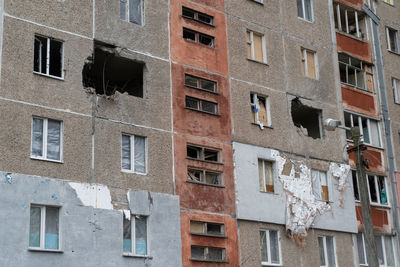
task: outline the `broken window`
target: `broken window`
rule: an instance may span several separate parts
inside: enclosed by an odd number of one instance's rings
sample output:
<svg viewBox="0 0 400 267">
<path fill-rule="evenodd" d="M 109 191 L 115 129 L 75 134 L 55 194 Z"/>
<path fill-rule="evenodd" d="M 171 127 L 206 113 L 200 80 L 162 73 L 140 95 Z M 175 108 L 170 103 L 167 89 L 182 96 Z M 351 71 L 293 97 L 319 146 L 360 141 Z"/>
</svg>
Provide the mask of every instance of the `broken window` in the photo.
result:
<svg viewBox="0 0 400 267">
<path fill-rule="evenodd" d="M 62 161 L 62 122 L 50 119 L 44 118 L 33 117 L 32 122 L 32 128 L 31 151 L 31 157 L 37 159 L 42 159 L 54 161 Z"/>
<path fill-rule="evenodd" d="M 126 253 L 136 255 L 148 255 L 147 220 L 147 216 L 133 215 L 128 214 L 128 218 L 124 212 L 123 215 L 123 252 Z"/>
<path fill-rule="evenodd" d="M 201 160 L 213 162 L 220 162 L 219 157 L 219 150 L 212 149 L 208 148 L 200 147 L 189 145 L 187 145 L 187 157 L 191 159 Z"/>
<path fill-rule="evenodd" d="M 362 135 L 364 143 L 374 146 L 379 147 L 381 146 L 379 125 L 377 120 L 372 119 L 353 114 L 348 112 L 344 112 L 345 126 L 349 128 L 355 127 L 359 127 L 361 136 Z M 347 138 L 351 140 L 352 136 L 350 130 L 346 130 L 346 134 Z"/>
<path fill-rule="evenodd" d="M 49 37 L 45 37 L 37 35 L 35 35 L 34 48 L 34 72 L 56 77 L 62 78 L 63 74 L 63 42 L 58 40 L 53 39 Z"/>
<path fill-rule="evenodd" d="M 394 101 L 396 104 L 400 104 L 400 80 L 392 77 L 392 83 L 393 91 Z"/>
<path fill-rule="evenodd" d="M 323 171 L 316 170 L 312 170 L 312 179 L 313 193 L 316 199 L 319 200 L 328 202 L 329 200 L 328 186 L 327 173 Z"/>
<path fill-rule="evenodd" d="M 261 258 L 261 263 L 263 266 L 266 265 L 279 265 L 280 263 L 280 253 L 279 236 L 278 231 L 272 230 L 260 230 L 260 236 Z"/>
<path fill-rule="evenodd" d="M 225 232 L 225 228 L 224 224 L 207 222 L 194 221 L 190 221 L 190 233 L 194 234 L 207 235 L 220 236 L 224 236 Z"/>
<path fill-rule="evenodd" d="M 194 42 L 206 45 L 210 47 L 215 47 L 215 41 L 213 36 L 210 36 L 202 33 L 187 29 L 188 28 L 183 28 L 183 38 Z"/>
<path fill-rule="evenodd" d="M 261 34 L 248 30 L 246 33 L 248 59 L 254 60 L 260 62 L 266 63 L 267 62 L 266 55 L 265 38 L 263 34 Z"/>
<path fill-rule="evenodd" d="M 186 108 L 200 111 L 212 114 L 217 114 L 217 103 L 210 102 L 208 101 L 186 96 L 185 102 L 186 104 Z"/>
<path fill-rule="evenodd" d="M 391 28 L 386 27 L 387 44 L 387 48 L 388 50 L 396 53 L 400 53 L 398 31 Z"/>
<path fill-rule="evenodd" d="M 123 93 L 127 93 L 132 96 L 143 97 L 143 79 L 145 65 L 144 63 L 125 58 L 120 56 L 117 49 L 115 47 L 98 44 L 95 44 L 95 51 L 92 57 L 89 58 L 89 62 L 85 64 L 83 71 L 83 86 L 95 88 L 97 94 L 110 96 L 115 94 L 116 91 Z"/>
<path fill-rule="evenodd" d="M 357 173 L 355 170 L 352 170 L 352 174 L 353 188 L 354 196 L 356 201 L 360 201 L 359 190 L 358 178 Z"/>
<path fill-rule="evenodd" d="M 190 75 L 186 74 L 185 75 L 185 86 L 194 88 L 204 90 L 211 92 L 216 92 L 217 84 L 216 82 L 205 79 Z"/>
<path fill-rule="evenodd" d="M 318 239 L 319 248 L 320 262 L 320 266 L 323 267 L 336 267 L 336 254 L 334 241 L 334 237 L 328 236 L 319 236 Z"/>
<path fill-rule="evenodd" d="M 374 91 L 373 77 L 372 70 L 372 66 L 366 63 L 361 60 L 351 57 L 345 54 L 339 53 L 339 66 L 341 83 L 343 83 L 361 89 L 370 91 Z"/>
<path fill-rule="evenodd" d="M 186 7 L 182 7 L 182 17 L 183 17 L 198 21 L 199 22 L 210 25 L 213 25 L 214 21 L 214 20 L 213 16 L 208 15 L 191 9 Z"/>
<path fill-rule="evenodd" d="M 59 250 L 59 208 L 57 207 L 43 206 L 31 205 L 30 210 L 29 242 L 29 247 L 50 250 Z"/>
<path fill-rule="evenodd" d="M 379 266 L 391 267 L 395 267 L 396 266 L 395 261 L 395 256 L 394 249 L 393 240 L 392 236 L 382 235 L 376 235 L 375 237 L 376 249 L 377 250 Z"/>
<path fill-rule="evenodd" d="M 291 105 L 291 113 L 293 122 L 296 127 L 300 128 L 304 128 L 306 135 L 315 139 L 322 137 L 321 130 L 321 110 L 316 109 L 302 104 L 300 100 L 297 97 L 292 100 Z"/>
<path fill-rule="evenodd" d="M 335 15 L 335 26 L 339 31 L 347 33 L 352 35 L 356 37 L 364 39 L 364 32 L 366 32 L 366 28 L 363 13 L 352 9 L 349 9 L 344 6 L 337 4 L 335 10 L 334 17 Z"/>
<path fill-rule="evenodd" d="M 312 4 L 312 0 L 297 0 L 297 13 L 298 17 L 311 22 L 313 21 L 313 13 Z"/>
<path fill-rule="evenodd" d="M 377 204 L 388 205 L 388 199 L 386 185 L 386 181 L 385 177 L 381 176 L 373 175 L 368 175 L 368 186 L 370 197 L 371 204 L 372 203 Z"/>
<path fill-rule="evenodd" d="M 222 186 L 222 177 L 221 173 L 205 170 L 188 168 L 188 181 L 210 185 Z"/>
<path fill-rule="evenodd" d="M 301 48 L 301 56 L 302 68 L 302 72 L 303 76 L 309 77 L 315 79 L 317 79 L 316 62 L 316 53 L 313 51 L 303 48 Z"/>
<path fill-rule="evenodd" d="M 262 159 L 258 159 L 259 180 L 260 188 L 260 192 L 274 192 L 273 163 L 274 162 L 264 160 Z"/>
<path fill-rule="evenodd" d="M 129 172 L 146 173 L 146 138 L 141 136 L 133 135 L 122 135 L 122 156 L 121 160 L 122 164 L 122 170 L 129 171 Z"/>
<path fill-rule="evenodd" d="M 191 246 L 191 258 L 192 260 L 205 261 L 213 261 L 217 262 L 226 261 L 225 248 L 209 247 L 195 246 Z"/>
<path fill-rule="evenodd" d="M 120 0 L 120 18 L 123 20 L 131 22 L 139 25 L 143 25 L 143 4 L 143 0 Z"/>
<path fill-rule="evenodd" d="M 255 93 L 251 93 L 250 96 L 251 105 L 252 119 L 252 123 L 258 124 L 264 126 L 270 126 L 270 119 L 269 108 L 268 97 L 259 95 Z"/>
</svg>

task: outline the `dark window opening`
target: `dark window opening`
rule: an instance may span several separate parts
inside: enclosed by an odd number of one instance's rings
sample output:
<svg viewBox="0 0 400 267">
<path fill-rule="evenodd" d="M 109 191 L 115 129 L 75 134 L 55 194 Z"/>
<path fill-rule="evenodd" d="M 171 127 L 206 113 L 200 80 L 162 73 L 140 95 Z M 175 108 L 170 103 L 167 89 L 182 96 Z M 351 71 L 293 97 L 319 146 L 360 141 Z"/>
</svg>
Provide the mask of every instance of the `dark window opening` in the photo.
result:
<svg viewBox="0 0 400 267">
<path fill-rule="evenodd" d="M 46 37 L 35 35 L 34 46 L 34 71 L 40 73 L 57 77 L 62 77 L 63 51 L 63 42 Z"/>
<path fill-rule="evenodd" d="M 208 149 L 204 149 L 204 160 L 209 161 L 218 162 L 218 151 L 210 150 Z"/>
<path fill-rule="evenodd" d="M 368 181 L 370 192 L 371 202 L 378 202 L 378 198 L 375 185 L 375 177 L 370 175 L 368 175 Z"/>
<path fill-rule="evenodd" d="M 356 171 L 353 170 L 352 172 L 353 188 L 355 200 L 360 200 L 359 193 L 358 182 L 357 175 Z"/>
<path fill-rule="evenodd" d="M 225 249 L 223 248 L 209 247 L 191 246 L 191 258 L 192 260 L 217 261 L 217 262 L 226 260 L 225 255 Z"/>
<path fill-rule="evenodd" d="M 306 135 L 314 139 L 321 138 L 321 127 L 320 123 L 321 115 L 321 110 L 316 109 L 302 104 L 298 97 L 297 97 L 291 101 L 291 113 L 293 122 L 296 127 L 301 128 L 305 128 L 306 132 Z"/>
<path fill-rule="evenodd" d="M 212 114 L 217 114 L 217 104 L 212 102 L 207 101 L 187 96 L 186 95 L 185 102 L 185 107 L 191 109 L 200 111 Z"/>
<path fill-rule="evenodd" d="M 197 77 L 191 75 L 185 74 L 185 86 L 191 87 L 208 91 L 212 92 L 216 92 L 217 83 L 214 81 L 212 81 Z"/>
<path fill-rule="evenodd" d="M 193 10 L 189 9 L 185 7 L 182 7 L 182 16 L 188 18 L 192 19 L 196 19 L 196 12 Z"/>
<path fill-rule="evenodd" d="M 83 69 L 83 83 L 84 87 L 90 87 L 94 88 L 97 94 L 110 96 L 115 94 L 116 91 L 138 97 L 143 97 L 143 79 L 145 63 L 136 61 L 119 56 L 119 55 L 115 47 L 108 47 L 101 45 L 95 45 L 95 51 L 92 57 L 89 57 Z"/>
<path fill-rule="evenodd" d="M 207 35 L 203 34 L 199 34 L 199 43 L 212 47 L 214 47 L 214 37 Z"/>
<path fill-rule="evenodd" d="M 183 31 L 183 38 L 189 40 L 196 42 L 196 32 L 189 30 L 184 28 Z"/>
<path fill-rule="evenodd" d="M 182 7 L 182 16 L 186 18 L 194 20 L 205 24 L 212 25 L 213 25 L 214 19 L 214 17 L 203 13 L 198 12 L 194 10 L 190 9 L 186 7 Z"/>
<path fill-rule="evenodd" d="M 194 159 L 200 159 L 201 148 L 199 148 L 191 146 L 187 146 L 187 157 Z"/>
</svg>

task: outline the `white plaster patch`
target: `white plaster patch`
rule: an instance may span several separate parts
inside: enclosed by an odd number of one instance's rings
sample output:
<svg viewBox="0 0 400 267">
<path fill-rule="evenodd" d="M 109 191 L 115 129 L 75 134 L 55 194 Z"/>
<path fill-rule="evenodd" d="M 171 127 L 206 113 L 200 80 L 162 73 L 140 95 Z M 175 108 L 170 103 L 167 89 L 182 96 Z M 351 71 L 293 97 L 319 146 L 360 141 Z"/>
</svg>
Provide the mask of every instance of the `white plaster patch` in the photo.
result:
<svg viewBox="0 0 400 267">
<path fill-rule="evenodd" d="M 124 214 L 125 219 L 130 220 L 131 218 L 131 211 L 129 210 L 122 210 L 122 211 Z"/>
<path fill-rule="evenodd" d="M 69 185 L 75 190 L 78 197 L 81 201 L 83 205 L 101 209 L 113 209 L 113 206 L 111 202 L 111 196 L 110 191 L 107 186 L 99 184 L 77 183 L 73 182 L 69 182 Z"/>
<path fill-rule="evenodd" d="M 334 177 L 338 182 L 338 191 L 340 192 L 340 196 L 339 203 L 340 201 L 340 206 L 343 207 L 343 194 L 346 189 L 348 181 L 348 179 L 350 171 L 350 166 L 345 164 L 341 164 L 333 163 L 333 161 L 330 165 L 329 170 L 333 178 Z"/>
</svg>

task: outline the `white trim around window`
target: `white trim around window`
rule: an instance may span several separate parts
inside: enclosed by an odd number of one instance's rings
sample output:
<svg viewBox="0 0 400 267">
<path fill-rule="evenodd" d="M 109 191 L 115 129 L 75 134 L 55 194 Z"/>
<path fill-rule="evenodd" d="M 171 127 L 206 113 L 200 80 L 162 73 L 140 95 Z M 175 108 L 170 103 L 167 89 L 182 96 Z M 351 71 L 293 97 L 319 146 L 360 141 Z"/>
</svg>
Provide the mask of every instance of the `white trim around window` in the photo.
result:
<svg viewBox="0 0 400 267">
<path fill-rule="evenodd" d="M 335 237 L 331 236 L 318 236 L 318 240 L 320 257 L 320 267 L 336 267 L 337 265 L 337 258 Z"/>
<path fill-rule="evenodd" d="M 147 150 L 147 138 L 143 136 L 124 134 L 122 134 L 121 141 L 121 170 L 125 172 L 135 173 L 147 175 L 147 165 L 148 160 L 147 155 L 148 155 Z"/>
<path fill-rule="evenodd" d="M 280 234 L 278 230 L 266 230 L 262 229 L 261 231 L 260 229 L 260 242 L 261 258 L 261 262 L 262 266 L 281 266 L 282 264 L 282 258 L 280 240 Z M 274 255 L 272 254 L 275 253 Z"/>
</svg>

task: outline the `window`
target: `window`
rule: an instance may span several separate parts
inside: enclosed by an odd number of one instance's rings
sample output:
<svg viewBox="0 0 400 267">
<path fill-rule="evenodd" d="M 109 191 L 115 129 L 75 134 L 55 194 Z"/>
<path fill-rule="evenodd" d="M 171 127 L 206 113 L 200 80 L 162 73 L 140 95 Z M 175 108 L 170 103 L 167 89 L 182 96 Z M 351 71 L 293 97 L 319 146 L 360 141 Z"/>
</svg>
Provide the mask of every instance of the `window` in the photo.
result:
<svg viewBox="0 0 400 267">
<path fill-rule="evenodd" d="M 274 192 L 274 188 L 273 169 L 273 162 L 260 159 L 258 159 L 259 180 L 260 188 L 260 192 Z"/>
<path fill-rule="evenodd" d="M 385 177 L 381 176 L 371 175 L 367 175 L 368 179 L 368 187 L 370 198 L 371 203 L 376 204 L 388 205 L 387 190 L 386 181 Z"/>
<path fill-rule="evenodd" d="M 184 28 L 183 29 L 183 38 L 197 43 L 203 44 L 210 47 L 215 47 L 215 44 L 214 37 L 201 33 L 191 30 Z"/>
<path fill-rule="evenodd" d="M 302 72 L 303 76 L 309 77 L 315 79 L 317 79 L 316 62 L 316 54 L 314 51 L 308 50 L 304 48 L 301 48 L 301 53 L 302 59 L 301 57 L 302 65 Z"/>
<path fill-rule="evenodd" d="M 33 158 L 37 159 L 41 159 L 53 161 L 61 161 L 62 159 L 62 122 L 55 120 L 44 118 L 33 117 L 32 124 L 31 156 Z"/>
<path fill-rule="evenodd" d="M 327 173 L 323 171 L 316 170 L 312 170 L 312 179 L 313 193 L 316 199 L 319 200 L 328 202 L 329 200 L 328 185 Z"/>
<path fill-rule="evenodd" d="M 190 233 L 193 234 L 206 235 L 219 236 L 223 237 L 225 233 L 225 224 L 206 222 L 194 221 L 190 221 Z"/>
<path fill-rule="evenodd" d="M 272 230 L 260 230 L 260 236 L 261 258 L 261 263 L 263 266 L 266 265 L 270 266 L 271 265 L 278 265 L 281 263 L 280 260 L 280 253 L 279 236 L 278 231 Z"/>
<path fill-rule="evenodd" d="M 219 262 L 226 262 L 226 257 L 225 248 L 209 247 L 197 246 L 193 246 L 192 244 L 191 249 L 191 259 L 194 260 L 200 261 Z"/>
<path fill-rule="evenodd" d="M 379 125 L 377 120 L 371 119 L 357 115 L 346 112 L 344 112 L 345 124 L 345 126 L 350 128 L 353 127 L 359 127 L 360 131 L 360 133 L 363 137 L 364 143 L 375 146 L 379 147 L 381 146 L 380 135 Z M 351 132 L 350 130 L 346 130 L 346 134 L 347 138 L 351 140 Z"/>
<path fill-rule="evenodd" d="M 35 35 L 34 48 L 34 72 L 50 76 L 62 78 L 63 76 L 63 42 L 52 38 Z"/>
<path fill-rule="evenodd" d="M 222 186 L 222 177 L 221 173 L 212 171 L 189 168 L 188 171 L 188 181 L 193 182 L 209 185 Z"/>
<path fill-rule="evenodd" d="M 267 61 L 266 56 L 265 39 L 264 35 L 257 33 L 248 30 L 246 34 L 247 38 L 247 45 L 248 59 L 254 60 L 260 62 L 266 63 Z"/>
<path fill-rule="evenodd" d="M 148 255 L 148 234 L 147 217 L 138 215 L 131 215 L 128 219 L 124 213 L 123 216 L 123 252 L 126 253 L 136 255 Z"/>
<path fill-rule="evenodd" d="M 202 160 L 212 162 L 220 162 L 219 157 L 219 150 L 212 149 L 208 148 L 200 147 L 189 145 L 187 145 L 187 157 L 191 159 Z"/>
<path fill-rule="evenodd" d="M 45 206 L 31 205 L 30 210 L 30 216 L 29 239 L 29 247 L 33 248 L 51 250 L 59 250 L 60 245 L 59 244 L 59 208 L 57 207 Z"/>
<path fill-rule="evenodd" d="M 398 35 L 398 31 L 391 28 L 386 27 L 387 43 L 387 48 L 388 50 L 396 53 L 400 53 Z"/>
<path fill-rule="evenodd" d="M 186 96 L 186 108 L 194 110 L 196 110 L 212 114 L 217 114 L 217 103 L 210 102 L 208 101 Z"/>
<path fill-rule="evenodd" d="M 359 188 L 358 178 L 357 173 L 355 170 L 352 170 L 352 176 L 353 186 L 354 196 L 356 201 L 360 201 Z"/>
<path fill-rule="evenodd" d="M 367 265 L 366 249 L 365 244 L 364 235 L 361 233 L 357 233 L 357 246 L 358 250 L 359 264 L 365 266 L 363 265 Z"/>
<path fill-rule="evenodd" d="M 312 0 L 297 0 L 297 9 L 298 17 L 311 22 L 313 21 L 313 13 L 312 4 Z"/>
<path fill-rule="evenodd" d="M 258 124 L 264 126 L 271 126 L 270 119 L 269 106 L 268 97 L 259 95 L 255 93 L 251 93 L 250 96 L 251 105 L 252 119 L 252 123 Z"/>
<path fill-rule="evenodd" d="M 120 0 L 120 17 L 122 20 L 131 22 L 139 25 L 143 25 L 143 0 Z"/>
<path fill-rule="evenodd" d="M 394 0 L 384 0 L 382 1 L 391 5 L 394 5 Z"/>
<path fill-rule="evenodd" d="M 323 267 L 336 267 L 336 254 L 335 250 L 334 237 L 328 236 L 319 236 L 318 239 L 319 248 L 320 262 L 320 266 Z"/>
<path fill-rule="evenodd" d="M 375 90 L 374 89 L 372 69 L 371 65 L 369 65 L 358 59 L 350 57 L 345 54 L 339 54 L 339 67 L 341 83 L 348 85 L 353 86 L 359 89 L 371 91 Z"/>
<path fill-rule="evenodd" d="M 375 236 L 376 247 L 377 251 L 378 257 L 379 266 L 390 267 L 394 267 L 395 265 L 395 259 L 393 245 L 393 238 L 390 236 Z"/>
<path fill-rule="evenodd" d="M 131 135 L 124 135 L 123 133 L 122 138 L 122 170 L 129 171 L 129 172 L 146 173 L 146 138 L 141 136 Z"/>
<path fill-rule="evenodd" d="M 203 90 L 211 92 L 216 92 L 217 88 L 217 84 L 216 82 L 201 78 L 186 74 L 185 75 L 185 86 Z"/>
<path fill-rule="evenodd" d="M 313 138 L 314 139 L 322 138 L 322 126 L 321 121 L 322 115 L 322 111 L 306 105 L 303 105 L 298 97 L 295 97 L 291 102 L 291 113 L 293 124 L 300 129 L 300 133 Z"/>
<path fill-rule="evenodd" d="M 205 24 L 212 25 L 213 25 L 214 21 L 214 20 L 213 16 L 208 15 L 188 8 L 186 7 L 182 7 L 182 17 L 191 19 Z"/>
<path fill-rule="evenodd" d="M 364 16 L 362 12 L 358 12 L 352 9 L 348 9 L 344 6 L 337 4 L 334 15 L 335 17 L 335 28 L 342 32 L 353 35 L 355 37 L 364 39 L 364 33 L 366 33 L 366 30 Z"/>
<path fill-rule="evenodd" d="M 395 78 L 392 78 L 392 84 L 393 90 L 394 100 L 396 104 L 400 104 L 400 80 Z"/>
</svg>

